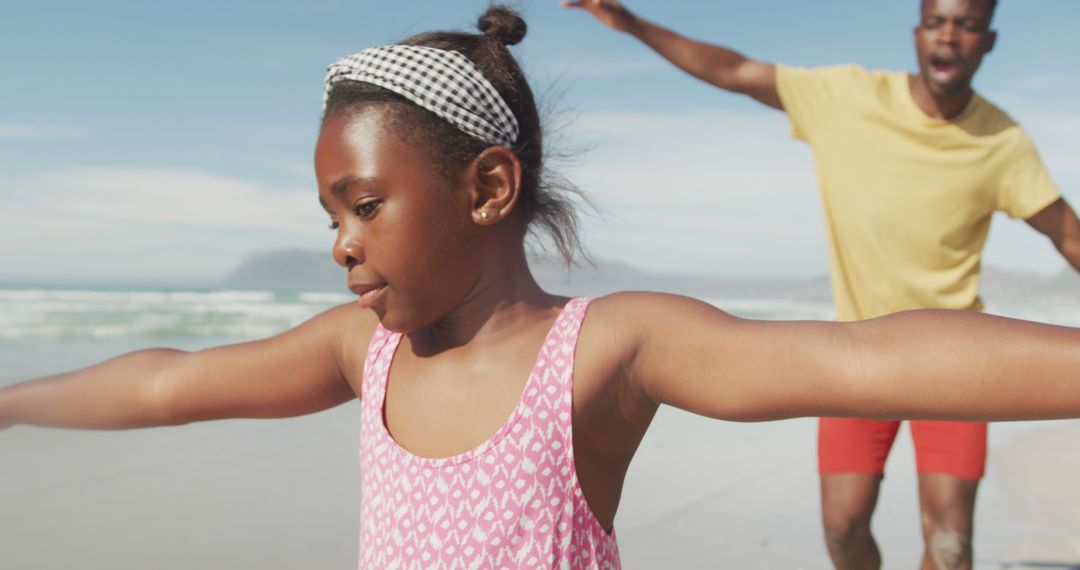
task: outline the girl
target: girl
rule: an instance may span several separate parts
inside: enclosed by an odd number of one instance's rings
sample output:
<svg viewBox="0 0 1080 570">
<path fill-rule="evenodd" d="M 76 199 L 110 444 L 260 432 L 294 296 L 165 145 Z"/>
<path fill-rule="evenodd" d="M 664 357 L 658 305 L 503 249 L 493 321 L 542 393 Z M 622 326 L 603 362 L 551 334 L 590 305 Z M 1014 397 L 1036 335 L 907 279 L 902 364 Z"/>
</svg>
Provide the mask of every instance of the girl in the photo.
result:
<svg viewBox="0 0 1080 570">
<path fill-rule="evenodd" d="M 134 352 L 86 369 L 0 389 L 0 427 L 21 424 L 99 429 L 176 425 L 213 419 L 289 417 L 316 412 L 361 398 L 361 568 L 618 568 L 619 558 L 612 526 L 628 464 L 657 409 L 663 403 L 715 418 L 749 421 L 821 415 L 881 418 L 1027 419 L 1080 416 L 1080 331 L 974 314 L 922 310 L 859 323 L 746 321 L 685 297 L 627 292 L 594 300 L 557 298 L 542 291 L 528 271 L 523 238 L 529 229 L 545 228 L 568 259 L 576 244 L 571 207 L 544 185 L 541 131 L 532 92 L 507 47 L 522 40 L 526 24 L 509 9 L 495 7 L 480 19 L 480 35 L 442 32 L 417 35 L 399 45 L 370 49 L 335 62 L 327 75 L 324 119 L 314 154 L 320 201 L 337 233 L 333 253 L 358 301 L 326 312 L 275 338 L 191 353 L 165 349 Z"/>
</svg>

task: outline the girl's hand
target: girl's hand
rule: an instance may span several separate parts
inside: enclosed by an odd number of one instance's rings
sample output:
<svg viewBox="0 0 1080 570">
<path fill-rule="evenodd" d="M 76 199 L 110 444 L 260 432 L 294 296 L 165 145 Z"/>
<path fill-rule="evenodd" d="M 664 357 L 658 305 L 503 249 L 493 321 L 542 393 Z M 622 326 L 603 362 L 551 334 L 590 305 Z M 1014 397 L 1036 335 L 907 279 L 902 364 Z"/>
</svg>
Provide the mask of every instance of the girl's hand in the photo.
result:
<svg viewBox="0 0 1080 570">
<path fill-rule="evenodd" d="M 635 23 L 635 16 L 617 0 L 577 0 L 575 1 L 565 1 L 561 2 L 562 7 L 583 9 L 591 14 L 603 24 L 617 31 L 628 32 L 632 29 Z"/>
</svg>

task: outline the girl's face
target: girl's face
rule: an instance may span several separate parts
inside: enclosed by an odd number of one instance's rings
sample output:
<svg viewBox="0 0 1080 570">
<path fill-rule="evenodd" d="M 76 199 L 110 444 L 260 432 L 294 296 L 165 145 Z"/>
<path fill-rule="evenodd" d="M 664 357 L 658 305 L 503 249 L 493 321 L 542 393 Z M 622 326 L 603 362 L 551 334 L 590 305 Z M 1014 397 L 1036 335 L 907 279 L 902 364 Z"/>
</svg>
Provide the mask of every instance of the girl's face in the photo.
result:
<svg viewBox="0 0 1080 570">
<path fill-rule="evenodd" d="M 470 192 L 462 188 L 462 180 L 446 180 L 426 155 L 426 151 L 392 133 L 385 106 L 373 105 L 351 113 L 348 109 L 326 118 L 317 143 L 315 161 L 320 200 L 337 232 L 332 254 L 336 262 L 348 270 L 348 287 L 358 296 L 360 304 L 375 311 L 384 327 L 399 332 L 411 332 L 437 321 L 457 305 L 476 281 L 477 257 L 472 246 L 477 234 L 471 216 Z"/>
</svg>

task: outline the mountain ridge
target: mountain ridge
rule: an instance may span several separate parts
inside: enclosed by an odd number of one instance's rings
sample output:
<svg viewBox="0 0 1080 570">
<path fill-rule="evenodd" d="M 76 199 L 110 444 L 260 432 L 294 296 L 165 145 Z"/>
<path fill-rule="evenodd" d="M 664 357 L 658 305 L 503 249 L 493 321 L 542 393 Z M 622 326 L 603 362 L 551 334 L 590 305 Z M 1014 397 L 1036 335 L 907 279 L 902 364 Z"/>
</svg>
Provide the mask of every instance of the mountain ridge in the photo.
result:
<svg viewBox="0 0 1080 570">
<path fill-rule="evenodd" d="M 593 264 L 581 263 L 568 268 L 560 261 L 534 257 L 529 263 L 540 285 L 554 293 L 579 296 L 596 296 L 624 290 L 662 291 L 702 298 L 728 298 L 737 299 L 762 298 L 809 302 L 830 302 L 831 292 L 827 274 L 801 277 L 770 277 L 724 276 L 652 272 L 618 261 L 600 260 Z M 247 257 L 217 285 L 230 289 L 295 290 L 345 292 L 343 271 L 324 252 L 295 249 L 257 251 Z M 985 300 L 997 304 L 1031 304 L 1080 303 L 1080 275 L 1068 268 L 1052 276 L 990 266 L 984 268 L 980 290 Z"/>
</svg>

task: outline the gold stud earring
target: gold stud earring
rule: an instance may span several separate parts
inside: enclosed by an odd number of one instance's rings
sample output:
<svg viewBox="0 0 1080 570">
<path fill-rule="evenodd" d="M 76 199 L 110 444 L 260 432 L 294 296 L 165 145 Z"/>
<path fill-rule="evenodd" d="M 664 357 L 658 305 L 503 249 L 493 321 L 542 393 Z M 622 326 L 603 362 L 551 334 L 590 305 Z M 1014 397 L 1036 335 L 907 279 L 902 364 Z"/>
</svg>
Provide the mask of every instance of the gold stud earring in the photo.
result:
<svg viewBox="0 0 1080 570">
<path fill-rule="evenodd" d="M 487 210 L 482 210 L 480 213 L 481 219 L 485 220 L 489 219 L 490 216 Z"/>
</svg>

